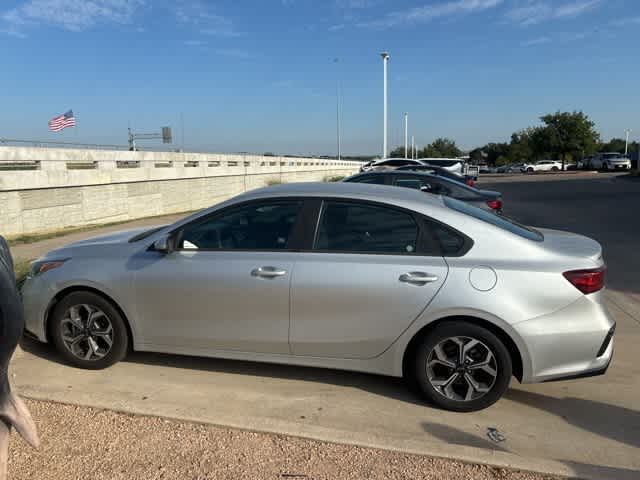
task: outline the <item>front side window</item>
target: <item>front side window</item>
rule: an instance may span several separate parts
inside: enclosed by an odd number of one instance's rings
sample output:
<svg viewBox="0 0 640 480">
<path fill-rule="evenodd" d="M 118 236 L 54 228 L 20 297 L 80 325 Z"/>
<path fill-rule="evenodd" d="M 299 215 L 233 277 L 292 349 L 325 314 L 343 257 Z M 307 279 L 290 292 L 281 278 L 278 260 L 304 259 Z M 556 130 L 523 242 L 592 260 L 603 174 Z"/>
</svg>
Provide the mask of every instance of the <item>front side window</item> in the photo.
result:
<svg viewBox="0 0 640 480">
<path fill-rule="evenodd" d="M 220 215 L 187 225 L 179 235 L 179 248 L 187 250 L 283 250 L 287 248 L 293 228 L 302 205 L 301 201 L 284 201 L 268 203 L 253 203 Z"/>
<path fill-rule="evenodd" d="M 398 255 L 415 253 L 418 239 L 418 227 L 412 215 L 395 209 L 375 205 L 360 203 L 328 201 L 324 204 L 313 250 L 341 252 L 395 254 Z"/>
</svg>

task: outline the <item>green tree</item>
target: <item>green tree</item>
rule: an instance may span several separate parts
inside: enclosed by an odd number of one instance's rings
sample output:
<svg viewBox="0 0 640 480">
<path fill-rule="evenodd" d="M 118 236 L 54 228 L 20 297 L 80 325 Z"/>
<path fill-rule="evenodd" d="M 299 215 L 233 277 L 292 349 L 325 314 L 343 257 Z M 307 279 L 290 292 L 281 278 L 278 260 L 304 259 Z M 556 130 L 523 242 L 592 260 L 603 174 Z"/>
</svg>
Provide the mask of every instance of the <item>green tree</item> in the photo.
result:
<svg viewBox="0 0 640 480">
<path fill-rule="evenodd" d="M 625 153 L 625 146 L 626 142 L 625 139 L 617 138 L 612 138 L 609 142 L 602 144 L 598 150 L 600 152 L 612 152 Z M 629 146 L 632 146 L 631 141 Z"/>
<path fill-rule="evenodd" d="M 511 137 L 511 142 L 509 146 L 509 153 L 508 157 L 511 163 L 522 163 L 532 161 L 536 156 L 536 137 L 538 128 L 531 127 L 526 129 L 513 133 Z"/>
<path fill-rule="evenodd" d="M 495 166 L 496 162 L 499 157 L 509 157 L 509 144 L 505 143 L 497 143 L 491 142 L 484 146 L 482 150 L 485 155 L 485 159 L 487 164 Z"/>
<path fill-rule="evenodd" d="M 561 159 L 564 169 L 565 161 L 570 158 L 577 158 L 595 151 L 600 141 L 599 133 L 595 129 L 595 125 L 584 112 L 558 112 L 551 114 L 545 115 L 540 118 L 544 124 L 538 138 L 542 147 L 555 157 Z"/>
<path fill-rule="evenodd" d="M 400 146 L 391 151 L 389 155 L 389 158 L 405 158 L 405 150 L 404 146 Z M 412 152 L 411 147 L 409 147 L 408 152 L 408 158 L 412 158 Z M 416 148 L 416 152 L 419 153 L 417 150 Z"/>
<path fill-rule="evenodd" d="M 461 150 L 457 147 L 455 141 L 447 138 L 438 138 L 433 142 L 427 146 L 418 154 L 422 158 L 453 158 L 460 157 L 462 154 Z"/>
</svg>

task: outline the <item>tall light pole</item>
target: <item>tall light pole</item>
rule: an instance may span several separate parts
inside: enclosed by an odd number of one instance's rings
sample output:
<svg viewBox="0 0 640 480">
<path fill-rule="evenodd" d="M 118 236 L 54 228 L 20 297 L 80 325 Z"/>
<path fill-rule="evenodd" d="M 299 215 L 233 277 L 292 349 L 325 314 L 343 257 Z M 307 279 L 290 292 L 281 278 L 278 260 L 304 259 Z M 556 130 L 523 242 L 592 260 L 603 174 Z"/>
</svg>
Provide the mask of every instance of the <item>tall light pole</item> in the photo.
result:
<svg viewBox="0 0 640 480">
<path fill-rule="evenodd" d="M 404 153 L 405 159 L 409 158 L 408 157 L 408 113 L 404 112 Z"/>
<path fill-rule="evenodd" d="M 388 87 L 388 61 L 390 57 L 388 52 L 382 52 L 381 56 L 383 60 L 384 70 L 384 80 L 383 87 L 384 91 L 383 96 L 383 151 L 382 158 L 386 158 L 388 154 L 388 146 L 387 129 L 388 125 L 387 121 L 388 113 L 388 93 L 387 95 Z"/>
<path fill-rule="evenodd" d="M 629 136 L 632 131 L 631 129 L 626 129 L 625 132 L 626 136 L 625 147 L 625 157 L 628 153 L 628 150 Z"/>
<path fill-rule="evenodd" d="M 341 159 L 341 114 L 340 95 L 341 97 L 340 75 L 339 66 L 338 69 L 336 87 L 336 117 L 337 139 L 337 160 L 340 161 Z M 338 64 L 340 59 L 334 58 L 334 63 Z"/>
<path fill-rule="evenodd" d="M 411 158 L 414 159 L 415 159 L 415 139 L 413 135 L 411 138 Z"/>
</svg>

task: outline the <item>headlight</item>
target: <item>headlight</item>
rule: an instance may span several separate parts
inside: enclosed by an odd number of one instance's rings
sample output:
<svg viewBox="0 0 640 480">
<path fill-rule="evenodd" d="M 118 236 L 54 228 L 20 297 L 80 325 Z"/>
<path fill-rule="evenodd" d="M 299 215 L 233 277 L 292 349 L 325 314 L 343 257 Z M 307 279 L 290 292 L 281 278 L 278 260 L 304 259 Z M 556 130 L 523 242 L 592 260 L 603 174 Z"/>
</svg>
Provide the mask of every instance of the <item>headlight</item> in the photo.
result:
<svg viewBox="0 0 640 480">
<path fill-rule="evenodd" d="M 59 260 L 52 260 L 36 261 L 32 263 L 29 275 L 31 278 L 36 276 L 57 268 L 63 265 L 68 259 L 61 259 Z"/>
</svg>

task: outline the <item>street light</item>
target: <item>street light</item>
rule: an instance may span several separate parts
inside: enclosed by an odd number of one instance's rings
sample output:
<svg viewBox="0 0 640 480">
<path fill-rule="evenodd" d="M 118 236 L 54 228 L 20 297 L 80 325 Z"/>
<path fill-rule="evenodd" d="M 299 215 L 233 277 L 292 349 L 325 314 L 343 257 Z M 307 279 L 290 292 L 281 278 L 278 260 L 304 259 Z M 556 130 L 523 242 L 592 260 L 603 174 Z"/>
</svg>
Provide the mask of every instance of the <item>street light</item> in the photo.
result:
<svg viewBox="0 0 640 480">
<path fill-rule="evenodd" d="M 404 153 L 405 159 L 409 158 L 408 157 L 408 113 L 404 112 Z"/>
<path fill-rule="evenodd" d="M 626 129 L 625 132 L 626 136 L 625 147 L 625 156 L 628 155 L 628 150 L 629 136 L 632 131 L 631 129 Z"/>
<path fill-rule="evenodd" d="M 389 52 L 382 52 L 381 56 L 383 60 L 384 71 L 383 90 L 383 153 L 382 158 L 386 158 L 388 153 L 387 125 L 388 127 L 387 119 L 388 109 L 387 111 L 388 97 L 387 93 L 388 87 L 388 61 L 390 57 Z"/>
<path fill-rule="evenodd" d="M 336 90 L 336 117 L 337 139 L 337 160 L 340 161 L 341 159 L 341 115 L 340 96 L 341 92 L 340 83 L 340 72 L 338 67 Z M 334 58 L 334 63 L 338 64 L 340 59 Z"/>
</svg>

